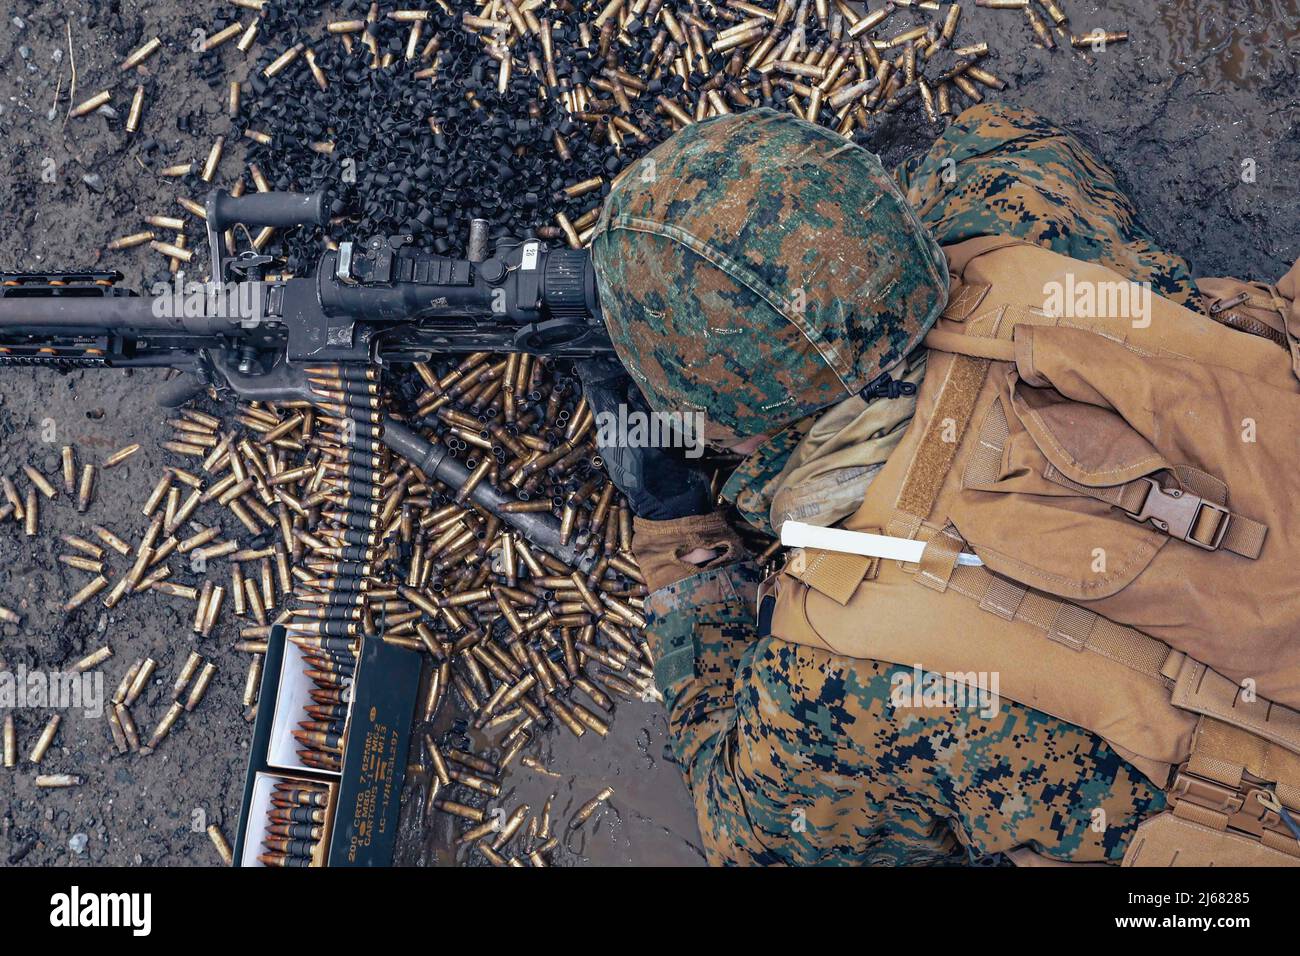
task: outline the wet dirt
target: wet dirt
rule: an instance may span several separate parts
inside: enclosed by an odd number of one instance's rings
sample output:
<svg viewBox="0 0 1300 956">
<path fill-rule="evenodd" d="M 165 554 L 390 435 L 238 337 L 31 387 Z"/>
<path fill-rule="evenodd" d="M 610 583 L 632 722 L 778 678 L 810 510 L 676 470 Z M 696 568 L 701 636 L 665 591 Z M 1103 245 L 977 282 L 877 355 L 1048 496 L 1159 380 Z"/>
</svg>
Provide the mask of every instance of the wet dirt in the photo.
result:
<svg viewBox="0 0 1300 956">
<path fill-rule="evenodd" d="M 166 710 L 172 676 L 195 646 L 221 668 L 207 698 L 151 756 L 115 756 L 106 722 L 69 713 L 40 771 L 82 774 L 83 787 L 38 792 L 26 756 L 50 713 L 46 707 L 18 710 L 20 767 L 0 772 L 0 865 L 216 864 L 204 826 L 215 821 L 233 838 L 251 731 L 240 706 L 246 658 L 231 649 L 236 634 L 228 616 L 210 640 L 191 634 L 187 602 L 155 594 L 132 597 L 110 612 L 96 602 L 66 617 L 59 608 L 86 576 L 57 562 L 60 532 L 85 534 L 93 522 L 138 538 L 147 523 L 139 509 L 164 461 L 157 443 L 171 436 L 150 396 L 157 373 L 0 370 L 0 474 L 20 480 L 28 462 L 57 482 L 59 447 L 73 443 L 81 461 L 97 462 L 118 447 L 139 440 L 145 449 L 118 469 L 102 473 L 91 512 L 80 517 L 65 494 L 43 506 L 40 536 L 31 540 L 13 523 L 0 524 L 0 604 L 24 614 L 22 625 L 0 624 L 0 658 L 10 667 L 56 669 L 107 643 L 115 654 L 101 669 L 107 695 L 133 660 L 150 654 L 160 663 L 153 683 L 133 712 L 146 734 Z M 987 65 L 1011 84 L 991 97 L 1040 111 L 1078 133 L 1115 169 L 1158 242 L 1189 257 L 1197 274 L 1275 279 L 1300 255 L 1300 11 L 1293 2 L 1253 0 L 1061 2 L 1073 31 L 1129 30 L 1130 40 L 1094 54 L 1092 65 L 1065 50 L 1041 51 L 1019 13 L 977 8 L 963 0 L 962 41 L 987 40 L 996 54 Z M 202 196 L 201 184 L 161 179 L 155 170 L 180 161 L 202 162 L 215 136 L 227 132 L 223 92 L 191 74 L 191 30 L 205 28 L 229 3 L 67 1 L 0 4 L 0 158 L 0 271 L 111 265 L 138 289 L 168 276 L 165 261 L 147 248 L 97 256 L 109 239 L 143 228 L 144 215 L 177 214 L 176 195 Z M 513 765 L 495 807 L 540 806 L 554 792 L 553 823 L 562 839 L 554 864 L 700 864 L 692 810 L 676 767 L 665 757 L 666 724 L 659 704 L 620 701 L 608 738 L 575 740 L 553 729 L 527 750 L 558 777 Z M 451 818 L 425 814 L 426 777 L 416 773 L 405 793 L 400 863 L 473 862 L 453 845 Z M 128 138 L 122 128 L 134 81 L 122 78 L 116 66 L 129 51 L 156 34 L 165 45 L 146 65 L 153 78 L 141 134 Z M 925 146 L 939 132 L 911 107 L 895 118 L 870 144 L 891 162 Z M 66 118 L 72 61 L 76 60 L 78 101 L 109 87 L 117 117 Z M 608 784 L 615 794 L 582 828 L 566 829 L 575 809 Z M 220 168 L 226 180 L 240 168 L 240 147 L 234 142 Z M 233 73 L 244 59 L 231 45 L 221 59 Z M 495 741 L 478 737 L 476 753 Z"/>
</svg>

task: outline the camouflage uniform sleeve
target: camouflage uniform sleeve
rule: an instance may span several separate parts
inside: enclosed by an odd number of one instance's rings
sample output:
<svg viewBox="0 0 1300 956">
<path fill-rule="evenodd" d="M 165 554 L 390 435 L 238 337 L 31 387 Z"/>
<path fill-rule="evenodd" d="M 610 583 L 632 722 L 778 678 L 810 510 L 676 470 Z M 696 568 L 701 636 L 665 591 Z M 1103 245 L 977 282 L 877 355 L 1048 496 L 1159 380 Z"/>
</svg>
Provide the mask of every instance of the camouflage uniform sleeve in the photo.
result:
<svg viewBox="0 0 1300 956">
<path fill-rule="evenodd" d="M 1186 259 L 1163 250 L 1139 220 L 1137 210 L 1111 171 L 1077 137 L 1035 113 L 1002 104 L 973 106 L 959 114 L 930 149 L 894 170 L 907 197 L 938 241 L 946 245 L 985 235 L 1007 235 L 1022 238 L 1080 260 L 1099 262 L 1134 281 L 1151 283 L 1154 292 L 1189 308 L 1204 311 Z"/>
</svg>

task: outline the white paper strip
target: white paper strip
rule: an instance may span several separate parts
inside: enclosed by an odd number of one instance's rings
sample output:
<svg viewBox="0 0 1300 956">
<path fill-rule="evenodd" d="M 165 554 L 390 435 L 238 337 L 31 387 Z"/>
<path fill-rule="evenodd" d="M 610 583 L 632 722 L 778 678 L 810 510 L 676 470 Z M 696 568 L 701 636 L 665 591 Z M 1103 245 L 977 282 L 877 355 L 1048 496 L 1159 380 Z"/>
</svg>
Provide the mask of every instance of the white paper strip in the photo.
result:
<svg viewBox="0 0 1300 956">
<path fill-rule="evenodd" d="M 781 526 L 781 543 L 788 547 L 807 547 L 836 552 L 854 554 L 919 564 L 926 542 L 869 533 L 822 527 L 795 521 L 787 520 Z M 983 562 L 974 554 L 960 553 L 956 563 L 971 566 L 981 566 Z"/>
</svg>

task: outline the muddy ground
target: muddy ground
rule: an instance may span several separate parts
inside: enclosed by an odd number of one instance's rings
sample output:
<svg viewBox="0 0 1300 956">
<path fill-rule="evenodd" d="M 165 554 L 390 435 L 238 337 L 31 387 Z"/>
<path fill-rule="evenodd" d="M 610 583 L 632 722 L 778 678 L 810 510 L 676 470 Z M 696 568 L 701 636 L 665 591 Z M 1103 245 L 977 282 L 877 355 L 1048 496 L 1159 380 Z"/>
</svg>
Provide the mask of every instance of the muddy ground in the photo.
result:
<svg viewBox="0 0 1300 956">
<path fill-rule="evenodd" d="M 134 710 L 142 731 L 152 728 L 167 707 L 170 681 L 192 648 L 221 666 L 206 701 L 151 756 L 116 757 L 105 722 L 69 713 L 41 770 L 81 774 L 86 784 L 74 790 L 36 791 L 27 755 L 50 711 L 18 710 L 20 766 L 0 773 L 0 864 L 212 865 L 218 861 L 202 827 L 215 820 L 233 840 L 251 729 L 240 705 L 246 658 L 231 649 L 236 634 L 229 615 L 209 641 L 191 634 L 187 602 L 150 593 L 107 611 L 97 601 L 65 617 L 60 605 L 87 577 L 58 563 L 58 532 L 86 533 L 94 522 L 137 538 L 147 524 L 139 509 L 164 461 L 156 443 L 171 437 L 150 397 L 156 373 L 4 370 L 0 377 L 0 474 L 19 478 L 27 462 L 54 478 L 61 445 L 74 444 L 80 460 L 95 462 L 132 441 L 145 449 L 117 470 L 103 472 L 91 512 L 79 516 L 65 494 L 44 504 L 41 535 L 31 540 L 12 522 L 0 526 L 0 604 L 23 614 L 22 626 L 0 624 L 0 658 L 10 667 L 57 669 L 106 644 L 115 654 L 101 669 L 108 694 L 133 660 L 150 654 L 159 662 L 158 677 Z M 1300 14 L 1293 0 L 1112 0 L 1104 4 L 1060 0 L 1076 30 L 1128 30 L 1132 39 L 1097 55 L 1092 65 L 1064 51 L 1037 50 L 1022 16 L 977 8 L 962 0 L 964 41 L 987 40 L 996 52 L 990 67 L 1011 83 L 999 99 L 1038 110 L 1076 131 L 1114 167 L 1159 241 L 1190 258 L 1197 273 L 1276 278 L 1300 255 Z M 167 0 L 62 1 L 0 4 L 0 162 L 0 271 L 111 265 L 137 287 L 166 276 L 165 262 L 146 248 L 98 257 L 108 240 L 141 228 L 148 213 L 177 214 L 174 197 L 187 191 L 153 172 L 172 161 L 202 161 L 214 136 L 227 130 L 222 96 L 188 71 L 190 36 L 229 4 Z M 519 769 L 507 776 L 505 805 L 555 794 L 561 820 L 605 783 L 616 787 L 612 806 L 558 855 L 558 863 L 685 864 L 702 862 L 685 790 L 665 753 L 665 720 L 655 704 L 621 704 L 609 739 L 592 744 L 552 733 L 536 752 L 557 777 Z M 161 35 L 166 49 L 149 62 L 159 92 L 146 109 L 142 133 L 129 139 L 121 129 L 132 86 L 119 78 L 117 63 L 143 39 Z M 426 825 L 418 778 L 407 794 L 401 862 L 449 861 L 449 818 Z M 891 161 L 922 147 L 938 132 L 909 111 L 874 146 Z M 77 100 L 110 86 L 118 116 L 65 120 L 73 60 L 77 71 Z M 221 165 L 224 181 L 241 167 L 236 146 Z M 242 57 L 228 48 L 223 61 L 234 71 Z"/>
</svg>

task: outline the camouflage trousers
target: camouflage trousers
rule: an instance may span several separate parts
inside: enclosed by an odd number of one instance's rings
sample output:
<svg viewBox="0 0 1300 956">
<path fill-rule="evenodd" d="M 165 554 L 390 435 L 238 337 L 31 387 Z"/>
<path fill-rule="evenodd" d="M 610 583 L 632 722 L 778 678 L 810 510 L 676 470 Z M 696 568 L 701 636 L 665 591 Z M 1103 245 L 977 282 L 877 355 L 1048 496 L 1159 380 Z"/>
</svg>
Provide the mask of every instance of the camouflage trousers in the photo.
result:
<svg viewBox="0 0 1300 956">
<path fill-rule="evenodd" d="M 1119 861 L 1139 821 L 1164 807 L 1162 790 L 1121 759 L 1104 741 L 1087 731 L 1011 701 L 946 706 L 905 692 L 919 681 L 911 668 L 851 659 L 757 635 L 753 609 L 759 570 L 750 562 L 710 570 L 653 593 L 646 604 L 658 686 L 666 698 L 676 754 L 688 781 L 708 859 L 718 864 L 902 864 L 975 862 L 1021 846 L 1072 862 Z M 988 234 L 1017 235 L 1076 258 L 1098 261 L 1184 305 L 1201 308 L 1187 263 L 1157 248 L 1111 174 L 1077 139 L 1034 114 L 987 104 L 961 113 L 932 149 L 895 171 L 908 196 L 942 244 Z M 723 492 L 753 524 L 766 528 L 768 506 L 761 489 L 780 469 L 803 433 L 796 425 L 771 440 L 739 468 Z"/>
<path fill-rule="evenodd" d="M 707 858 L 713 864 L 923 864 L 976 862 L 1024 845 L 1056 859 L 1078 862 L 1119 861 L 1140 819 L 1164 807 L 1163 794 L 1094 734 L 1030 708 L 992 696 L 953 703 L 934 701 L 912 668 L 839 657 L 824 651 L 757 635 L 753 611 L 760 572 L 751 561 L 710 570 L 654 592 L 647 604 L 658 686 L 665 696 L 674 748 L 694 801 Z"/>
</svg>

